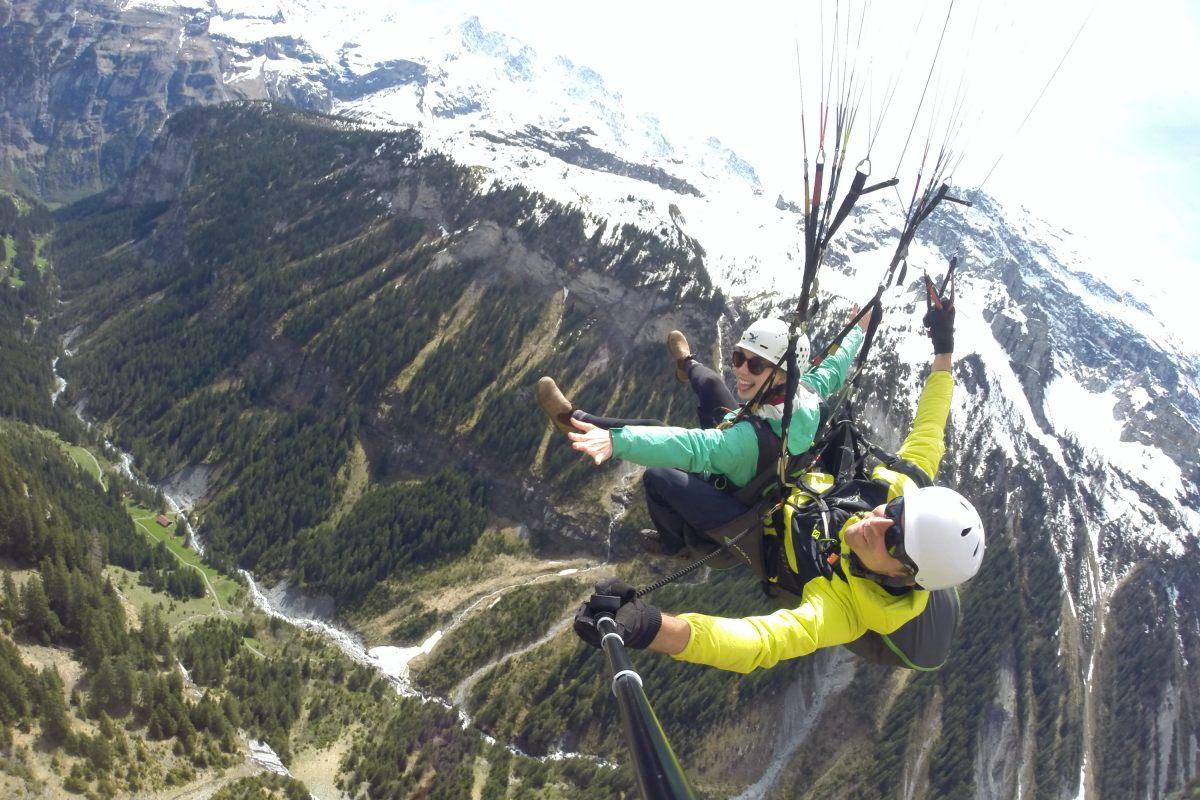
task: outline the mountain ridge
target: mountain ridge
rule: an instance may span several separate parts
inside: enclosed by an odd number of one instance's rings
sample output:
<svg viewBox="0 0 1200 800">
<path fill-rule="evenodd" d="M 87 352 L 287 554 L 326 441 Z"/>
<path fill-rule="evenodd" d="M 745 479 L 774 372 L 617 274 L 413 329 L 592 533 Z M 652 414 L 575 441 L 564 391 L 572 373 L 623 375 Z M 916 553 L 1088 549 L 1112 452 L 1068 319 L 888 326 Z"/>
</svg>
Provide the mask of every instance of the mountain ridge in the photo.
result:
<svg viewBox="0 0 1200 800">
<path fill-rule="evenodd" d="M 1021 643 L 1014 630 L 1002 635 L 1013 637 L 1008 647 L 1016 647 L 1025 653 L 1010 666 L 1024 677 L 1005 678 L 1008 662 L 976 662 L 982 652 L 998 658 L 1003 649 L 993 637 L 995 634 L 982 631 L 967 632 L 960 659 L 947 666 L 950 676 L 964 669 L 982 688 L 995 680 L 999 689 L 1012 684 L 1023 703 L 1031 703 L 1030 685 L 1040 685 L 1042 696 L 1059 698 L 1049 707 L 1036 712 L 1037 726 L 1017 722 L 1017 707 L 999 698 L 996 713 L 1009 720 L 1009 727 L 989 728 L 995 736 L 1019 736 L 1024 748 L 1029 741 L 1058 742 L 1041 757 L 1043 766 L 1037 767 L 1038 783 L 1078 786 L 1078 771 L 1084 747 L 1078 732 L 1083 725 L 1095 725 L 1098 731 L 1109 730 L 1105 711 L 1113 701 L 1109 686 L 1112 678 L 1099 680 L 1095 707 L 1089 712 L 1069 698 L 1091 696 L 1084 674 L 1092 671 L 1086 664 L 1096 662 L 1097 675 L 1121 675 L 1130 660 L 1140 657 L 1140 651 L 1120 651 L 1115 654 L 1104 645 L 1107 640 L 1113 648 L 1121 644 L 1106 633 L 1106 630 L 1123 630 L 1123 624 L 1113 614 L 1133 614 L 1138 605 L 1130 606 L 1124 599 L 1129 593 L 1150 591 L 1152 596 L 1169 596 L 1171 590 L 1180 597 L 1190 596 L 1194 589 L 1186 575 L 1175 566 L 1185 563 L 1196 539 L 1177 535 L 1179 525 L 1185 524 L 1189 501 L 1185 498 L 1162 497 L 1168 503 L 1147 506 L 1145 499 L 1133 503 L 1125 492 L 1137 476 L 1097 462 L 1080 471 L 1075 465 L 1083 461 L 1082 449 L 1054 429 L 1046 429 L 1033 408 L 1041 404 L 1027 396 L 1027 385 L 1040 388 L 1032 371 L 1022 372 L 1008 353 L 1040 353 L 1043 360 L 1051 356 L 1051 346 L 1028 348 L 1050 335 L 1056 343 L 1059 355 L 1071 352 L 1075 340 L 1069 327 L 1040 326 L 1052 319 L 1056 302 L 1071 298 L 1061 290 L 1050 274 L 1027 267 L 1025 270 L 1014 270 L 1007 254 L 1012 251 L 1002 240 L 993 241 L 985 228 L 983 233 L 973 230 L 963 216 L 947 215 L 945 222 L 933 223 L 928 236 L 918 240 L 909 258 L 914 266 L 935 267 L 944 257 L 943 249 L 948 242 L 967 243 L 963 248 L 978 255 L 963 266 L 959 285 L 961 358 L 959 363 L 961 390 L 954 411 L 950 437 L 953 442 L 941 480 L 970 491 L 1002 542 L 1008 537 L 1021 542 L 1021 554 L 1006 554 L 1000 543 L 989 551 L 989 580 L 967 591 L 966 618 L 978 619 L 983 607 L 992 607 L 989 617 L 1008 616 L 1029 627 L 1024 634 L 1037 630 L 1034 643 Z M 583 407 L 602 408 L 613 385 L 602 372 L 620 362 L 607 334 L 598 338 L 579 338 L 587 327 L 578 327 L 583 319 L 566 307 L 559 311 L 555 304 L 570 299 L 570 302 L 587 302 L 601 315 L 629 313 L 623 294 L 613 285 L 604 290 L 595 269 L 611 263 L 606 257 L 591 265 L 562 268 L 571 262 L 571 247 L 563 247 L 562 232 L 574 230 L 575 241 L 595 241 L 599 245 L 609 236 L 606 232 L 597 240 L 595 232 L 588 238 L 586 216 L 574 210 L 560 208 L 547 215 L 524 210 L 512 216 L 510 211 L 500 217 L 509 221 L 501 224 L 478 222 L 463 227 L 460 221 L 435 216 L 425 223 L 431 233 L 440 225 L 442 230 L 457 232 L 449 235 L 466 250 L 455 251 L 453 244 L 447 246 L 440 232 L 429 242 L 447 253 L 459 252 L 458 263 L 468 263 L 475 255 L 494 263 L 499 274 L 508 262 L 492 246 L 509 238 L 526 239 L 525 246 L 539 241 L 547 265 L 555 265 L 542 291 L 549 292 L 548 298 L 560 298 L 536 311 L 523 312 L 531 320 L 539 320 L 560 327 L 554 338 L 560 348 L 575 341 L 564 357 L 541 365 L 534 372 L 547 371 L 560 374 L 564 366 L 574 370 L 575 378 L 568 377 L 563 384 L 571 388 L 584 381 L 577 395 Z M 576 533 L 556 539 L 556 537 L 534 536 L 545 555 L 605 547 L 606 515 L 583 510 L 577 502 L 583 497 L 598 498 L 610 491 L 612 477 L 598 479 L 576 460 L 568 449 L 531 428 L 524 435 L 532 436 L 523 447 L 534 447 L 533 461 L 517 461 L 534 466 L 520 468 L 522 491 L 511 495 L 513 504 L 495 508 L 508 519 L 545 532 L 565 524 Z M 913 291 L 889 295 L 891 310 L 873 358 L 876 364 L 869 373 L 876 388 L 861 406 L 861 413 L 887 446 L 895 430 L 903 429 L 910 412 L 906 405 L 920 381 L 920 364 L 929 358 L 918 321 L 923 310 Z M 338 153 L 339 148 L 331 140 L 328 166 L 317 160 L 309 167 L 315 175 L 341 180 L 325 193 L 344 205 L 351 200 L 367 214 L 367 219 L 425 209 L 441 209 L 442 214 L 449 208 L 444 189 L 426 188 L 397 193 L 394 189 L 384 192 L 372 176 L 400 174 L 396 170 L 370 167 L 370 158 L 359 162 Z M 508 730 L 524 748 L 546 747 L 540 735 L 507 718 L 513 709 L 531 705 L 539 709 L 533 719 L 543 720 L 560 703 L 512 694 L 515 689 L 502 681 L 502 676 L 491 676 L 478 683 L 470 702 L 484 710 L 480 719 L 493 736 Z M 873 250 L 863 247 L 871 241 L 869 232 L 877 231 L 876 248 L 887 243 L 887 223 L 867 209 L 859 215 L 859 250 L 842 252 L 838 259 L 848 275 L 832 269 L 824 279 L 834 293 L 853 296 L 859 273 L 875 270 L 869 266 L 878 262 Z M 267 124 L 285 126 L 269 136 L 281 142 L 291 142 L 287 127 L 294 122 L 306 124 L 302 115 L 243 104 L 207 112 L 192 113 L 224 121 L 212 129 L 216 146 L 226 134 L 219 133 L 221 125 L 233 123 L 230 132 Z M 662 371 L 660 345 L 651 334 L 643 349 L 636 349 L 624 357 L 636 363 L 641 387 L 634 392 L 640 399 L 631 406 L 645 413 L 646 403 L 667 401 L 672 408 L 672 400 L 653 388 L 657 375 Z M 500 422 L 524 430 L 529 423 L 541 425 L 525 393 L 516 386 L 496 396 L 503 401 L 496 410 L 501 416 L 490 424 Z M 678 298 L 693 292 L 690 280 L 674 283 L 651 276 L 664 272 L 660 267 L 646 272 L 640 255 L 627 265 L 630 288 L 652 296 L 673 285 Z M 435 352 L 445 351 L 437 360 L 454 364 L 462 352 L 455 343 L 466 331 L 452 321 L 458 313 L 479 314 L 479 309 L 496 305 L 458 305 L 459 311 L 439 324 L 444 333 L 437 335 Z M 391 437 L 386 431 L 395 426 L 403 437 L 412 435 L 414 427 L 387 411 L 368 423 L 371 440 L 363 440 L 373 464 L 381 464 L 380 456 L 393 452 L 369 441 Z M 205 181 L 213 180 L 215 175 L 206 173 L 199 184 L 187 188 L 174 201 L 174 211 L 154 206 L 160 236 L 170 230 L 168 221 L 180 214 L 191 216 L 186 210 L 194 200 L 187 198 L 208 196 Z M 533 488 L 539 476 L 544 480 L 552 464 L 571 471 L 548 483 L 547 508 L 568 516 L 530 517 L 528 501 L 540 491 Z M 968 708 L 986 708 L 986 700 L 966 694 L 943 695 L 944 713 L 958 715 Z M 449 433 L 450 441 L 483 435 L 467 452 L 476 451 L 468 460 L 488 461 L 482 455 L 493 435 L 487 428 Z M 432 408 L 419 394 L 390 396 L 383 405 L 392 408 L 404 405 L 419 416 Z M 273 232 L 266 242 L 269 248 L 283 248 L 280 252 L 289 252 L 287 231 L 295 231 L 297 226 L 268 223 L 266 218 L 252 224 L 265 231 L 280 231 L 277 244 L 268 241 L 276 236 Z M 1193 652 L 1187 631 L 1190 624 L 1185 605 L 1170 604 L 1184 652 Z M 1003 593 L 993 596 L 1005 582 L 1018 580 L 1040 587 L 1029 596 L 1007 597 Z M 1021 783 L 1029 790 L 1034 778 L 1022 770 L 1034 767 L 1003 767 L 1011 772 L 1012 780 L 1003 782 L 1001 797 Z M 354 136 L 366 137 L 360 151 L 365 154 L 388 151 L 379 145 L 393 134 L 359 131 Z M 397 455 L 401 460 L 420 459 L 411 448 L 386 456 L 385 461 L 393 464 L 376 473 L 384 482 L 396 478 L 394 459 Z M 81 355 L 101 367 L 109 359 L 96 346 L 111 334 L 105 334 L 89 345 L 85 336 Z M 1181 686 L 1197 679 L 1188 665 L 1191 657 L 1172 668 L 1170 685 Z M 131 424 L 134 418 L 127 410 L 120 415 L 127 420 L 119 423 L 122 437 L 144 428 L 148 421 L 151 432 L 160 425 L 153 418 Z M 310 323 L 293 314 L 283 331 L 311 331 L 310 325 L 329 326 L 329 319 L 313 316 Z M 1106 366 L 1114 378 L 1127 381 L 1137 371 L 1123 362 L 1110 360 Z M 89 294 L 77 281 L 94 268 L 87 267 L 65 283 L 77 303 Z M 274 216 L 289 213 L 288 204 L 298 213 L 304 206 L 299 200 L 264 203 Z M 545 663 L 552 643 L 517 658 L 517 663 Z M 1113 746 L 1103 737 L 1093 738 L 1087 747 L 1098 749 L 1089 763 L 1102 765 L 1105 758 L 1101 749 Z M 1144 710 L 1127 708 L 1121 724 L 1137 727 L 1145 724 Z M 454 262 L 442 256 L 429 260 L 422 274 L 436 275 Z M 528 279 L 527 269 L 540 261 L 529 252 L 516 259 L 522 280 Z M 263 379 L 252 377 L 269 361 L 255 357 L 244 363 L 259 365 L 239 378 L 251 385 Z M 998 319 L 1025 319 L 1025 326 L 1001 324 L 1007 348 L 993 334 Z M 521 191 L 490 186 L 479 196 L 481 200 L 499 192 L 499 196 L 524 197 Z M 351 134 L 351 130 L 337 120 L 322 123 L 330 136 Z M 1038 293 L 1015 291 L 1006 281 L 1033 281 L 1039 285 Z M 360 379 L 358 368 L 341 374 L 350 379 L 346 397 L 363 390 L 353 388 Z M 632 510 L 619 528 L 635 525 L 639 514 L 636 498 L 629 498 Z M 73 383 L 94 384 L 96 379 L 86 373 L 75 373 L 76 367 L 69 364 Z M 120 282 L 144 280 L 132 263 L 117 273 L 127 276 Z M 202 251 L 213 245 L 190 251 L 182 263 L 213 258 Z M 542 322 L 531 323 L 522 334 L 528 344 L 545 335 L 533 332 Z M 366 604 L 374 608 L 392 589 L 377 588 Z M 668 706 L 659 713 L 677 725 L 685 724 L 679 714 Z M 1187 727 L 1193 712 L 1166 717 L 1175 720 L 1170 725 Z M 196 158 L 224 171 L 232 166 L 210 156 Z M 778 691 L 778 678 L 765 676 L 762 691 Z M 671 250 L 683 263 L 692 263 L 695 256 L 691 251 Z M 699 315 L 684 328 L 703 332 L 706 328 Z M 1170 378 L 1174 362 L 1165 358 L 1156 369 L 1166 370 L 1163 375 Z M 1128 519 L 1139 519 L 1140 533 L 1128 536 Z M 324 335 L 330 343 L 347 338 L 331 328 Z M 1114 519 L 1105 504 L 1115 504 L 1126 517 Z M 145 175 L 160 174 L 153 162 L 141 165 Z M 78 308 L 103 309 L 105 304 L 91 299 Z M 574 493 L 560 494 L 561 487 L 582 480 Z M 397 152 L 417 153 L 420 146 L 411 141 Z M 646 312 L 631 313 L 629 323 L 642 324 Z M 313 216 L 313 207 L 302 214 L 321 227 L 321 215 Z M 656 240 L 627 232 L 623 235 L 636 235 L 639 248 Z M 703 352 L 714 352 L 716 332 L 702 348 Z M 982 741 L 976 753 L 994 752 L 993 745 Z M 762 697 L 747 688 L 747 702 L 761 702 Z M 1113 772 L 1092 779 L 1114 785 Z M 670 305 L 654 312 L 658 300 L 652 301 L 646 310 L 651 313 L 663 313 Z M 179 122 L 180 130 L 193 131 L 196 126 L 183 120 Z M 254 313 L 270 311 L 276 300 L 256 308 Z M 569 292 L 562 292 L 562 278 L 568 278 L 573 283 Z M 532 363 L 522 366 L 517 374 L 532 375 Z M 390 385 L 391 380 L 386 372 L 374 386 Z M 910 702 L 932 689 L 924 683 Z M 1184 425 L 1188 417 L 1175 408 L 1172 412 Z M 162 145 L 159 151 L 165 156 L 173 152 L 171 145 Z M 590 373 L 582 368 L 589 364 L 605 366 Z M 1144 487 L 1147 495 L 1170 487 Z M 669 317 L 660 319 L 654 325 L 676 324 Z M 159 196 L 148 190 L 140 199 L 152 200 Z M 177 167 L 186 161 L 178 154 L 171 156 Z M 586 683 L 573 684 L 572 692 L 584 691 Z M 409 205 L 397 205 L 396 198 L 409 197 Z M 147 441 L 170 441 L 152 433 Z M 543 232 L 553 229 L 561 232 L 547 239 Z M 571 501 L 571 494 L 579 495 L 581 486 L 593 486 Z M 300 540 L 321 534 L 299 532 Z M 236 184 L 226 186 L 231 197 L 237 191 Z M 154 469 L 175 469 L 170 461 Z M 1149 566 L 1165 559 L 1166 569 Z M 282 564 L 272 555 L 264 564 Z M 567 218 L 577 220 L 565 228 L 560 227 Z M 703 736 L 688 747 L 702 747 Z M 284 191 L 285 184 L 276 179 L 277 191 Z M 944 779 L 948 788 L 953 783 L 949 772 Z M 1064 362 L 1067 369 L 1079 368 L 1074 362 Z M 509 382 L 499 376 L 498 386 L 507 386 Z M 145 433 L 138 433 L 130 442 L 142 440 Z M 132 176 L 129 185 L 137 185 L 140 177 Z M 405 374 L 410 368 L 388 367 Z M 107 404 L 95 407 L 106 415 Z M 940 764 L 947 753 L 933 757 Z M 514 350 L 489 350 L 493 355 Z M 417 376 L 409 387 L 423 383 Z M 498 197 L 487 202 L 497 209 L 504 207 L 494 205 Z M 1018 517 L 1005 510 L 1020 509 Z M 318 246 L 319 252 L 328 249 L 328 243 Z M 233 241 L 245 242 L 254 240 L 234 237 Z M 128 345 L 121 346 L 126 353 L 134 352 Z M 197 352 L 186 360 L 196 363 Z M 550 670 L 571 669 L 563 664 Z M 535 201 L 528 209 L 549 201 Z M 1172 696 L 1177 689 L 1161 689 Z M 336 372 L 325 372 L 327 382 Z M 1179 700 L 1189 710 L 1191 701 Z M 1098 494 L 1095 486 L 1109 488 Z M 567 517 L 582 514 L 567 524 Z M 516 303 L 516 295 L 503 295 Z M 1040 665 L 1030 673 L 1030 663 Z M 545 458 L 541 472 L 536 465 Z M 585 349 L 573 349 L 587 341 Z M 973 719 L 979 710 L 966 714 Z M 953 724 L 943 718 L 942 726 Z M 193 456 L 183 463 L 194 463 Z M 146 250 L 145 255 L 152 255 L 152 250 Z"/>
<path fill-rule="evenodd" d="M 728 191 L 694 164 L 671 166 L 703 196 L 580 166 L 498 134 L 429 142 L 430 127 L 377 132 L 379 102 L 433 77 L 396 61 L 393 85 L 340 106 L 357 118 L 321 118 L 247 102 L 181 111 L 112 191 L 60 213 L 54 248 L 66 294 L 62 321 L 84 325 L 80 352 L 63 363 L 73 388 L 159 478 L 198 464 L 213 466 L 212 494 L 200 506 L 221 555 L 276 575 L 297 569 L 310 590 L 335 589 L 358 620 L 391 603 L 415 622 L 389 634 L 403 644 L 438 627 L 438 612 L 393 579 L 365 585 L 324 543 L 355 534 L 332 509 L 367 499 L 355 520 L 387 508 L 423 532 L 437 525 L 417 515 L 422 498 L 437 497 L 474 537 L 478 507 L 496 522 L 526 530 L 542 555 L 627 553 L 627 534 L 645 522 L 628 472 L 594 471 L 547 429 L 528 397 L 536 373 L 551 372 L 582 407 L 687 421 L 691 402 L 670 383 L 660 342 L 667 328 L 683 327 L 703 356 L 721 362 L 730 336 L 754 315 L 789 308 L 799 264 L 794 212 L 771 205 L 765 218 L 745 175 Z M 750 765 L 783 759 L 772 793 L 821 784 L 875 798 L 903 770 L 919 797 L 1170 797 L 1196 776 L 1200 644 L 1196 576 L 1200 379 L 1195 361 L 1171 343 L 1147 303 L 1101 284 L 1066 254 L 1059 233 L 976 194 L 974 210 L 940 210 L 910 250 L 911 281 L 886 295 L 889 311 L 860 394 L 859 414 L 886 447 L 907 424 L 928 355 L 916 272 L 941 273 L 950 256 L 960 255 L 958 382 L 943 481 L 972 494 L 994 535 L 983 574 L 964 590 L 964 639 L 942 674 L 907 679 L 855 664 L 845 686 L 814 661 L 742 680 L 647 661 L 646 676 L 662 717 L 706 785 L 728 786 L 715 763 L 703 759 L 742 716 L 782 725 L 782 699 L 828 691 L 833 701 L 805 741 L 829 743 L 827 770 L 783 754 L 767 739 L 742 733 Z M 552 638 L 477 683 L 467 699 L 482 731 L 548 753 L 566 743 L 616 757 L 620 744 L 581 710 L 607 708 L 598 669 L 566 637 Z M 857 209 L 821 274 L 820 332 L 831 329 L 851 299 L 870 297 L 895 237 L 899 210 L 887 199 Z M 724 576 L 664 593 L 663 606 L 739 614 L 759 611 L 753 587 Z M 472 476 L 442 471 L 467 461 L 493 489 L 490 501 L 457 509 L 440 495 L 405 494 L 403 482 L 470 487 Z M 598 145 L 606 130 L 547 126 L 545 135 L 569 137 L 631 165 L 640 161 Z M 369 485 L 355 497 L 344 479 L 357 446 L 367 455 Z M 534 55 L 505 37 L 487 46 L 515 57 L 515 75 L 533 74 Z M 297 39 L 243 57 L 300 63 Z M 837 755 L 870 753 L 873 765 L 854 777 L 837 771 Z M 462 93 L 452 123 L 485 112 L 483 100 Z M 520 684 L 515 675 L 575 676 L 565 685 Z M 880 701 L 878 714 L 843 715 L 857 697 Z M 435 152 L 449 141 L 451 154 L 479 153 L 485 168 Z M 286 20 L 277 14 L 238 24 L 272 29 Z M 712 219 L 736 203 L 742 216 L 716 228 Z M 370 76 L 380 63 L 364 56 L 352 66 Z M 396 113 L 423 108 L 414 96 L 403 96 Z M 399 530 L 384 556 L 410 545 Z M 287 496 L 297 486 L 316 489 L 312 498 Z"/>
</svg>

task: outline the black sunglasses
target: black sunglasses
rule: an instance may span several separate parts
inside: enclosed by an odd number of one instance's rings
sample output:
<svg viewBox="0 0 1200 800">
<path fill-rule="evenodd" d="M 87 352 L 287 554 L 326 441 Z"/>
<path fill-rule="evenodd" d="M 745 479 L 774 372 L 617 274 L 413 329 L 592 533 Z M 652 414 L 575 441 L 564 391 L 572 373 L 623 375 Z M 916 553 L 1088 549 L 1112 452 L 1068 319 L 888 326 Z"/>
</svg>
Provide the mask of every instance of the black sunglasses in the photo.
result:
<svg viewBox="0 0 1200 800">
<path fill-rule="evenodd" d="M 913 576 L 918 571 L 918 567 L 907 554 L 904 547 L 903 515 L 904 509 L 903 496 L 901 495 L 886 504 L 884 511 L 886 517 L 891 520 L 892 524 L 885 533 L 884 542 L 887 553 L 897 559 Z"/>
<path fill-rule="evenodd" d="M 741 350 L 735 349 L 732 354 L 731 361 L 733 367 L 736 368 L 740 367 L 744 364 L 752 375 L 758 376 L 774 365 L 771 362 L 759 356 L 748 356 Z"/>
</svg>

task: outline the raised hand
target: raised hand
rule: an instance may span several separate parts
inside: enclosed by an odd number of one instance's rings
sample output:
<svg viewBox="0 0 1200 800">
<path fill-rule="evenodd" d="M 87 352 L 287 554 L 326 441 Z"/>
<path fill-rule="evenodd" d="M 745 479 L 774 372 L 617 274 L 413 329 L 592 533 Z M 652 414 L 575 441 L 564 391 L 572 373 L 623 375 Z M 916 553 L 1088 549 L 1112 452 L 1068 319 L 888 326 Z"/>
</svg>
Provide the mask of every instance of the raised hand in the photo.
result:
<svg viewBox="0 0 1200 800">
<path fill-rule="evenodd" d="M 612 456 L 612 437 L 609 431 L 575 418 L 571 418 L 571 424 L 581 432 L 571 432 L 567 434 L 573 443 L 571 447 L 589 456 L 598 467 Z"/>
</svg>

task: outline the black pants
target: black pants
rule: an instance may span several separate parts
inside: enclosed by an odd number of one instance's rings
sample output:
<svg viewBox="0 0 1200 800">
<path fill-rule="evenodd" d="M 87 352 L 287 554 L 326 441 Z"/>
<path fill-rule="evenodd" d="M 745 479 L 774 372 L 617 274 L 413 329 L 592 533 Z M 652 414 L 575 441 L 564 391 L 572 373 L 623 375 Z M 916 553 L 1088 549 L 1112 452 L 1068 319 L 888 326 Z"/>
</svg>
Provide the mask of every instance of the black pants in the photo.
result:
<svg viewBox="0 0 1200 800">
<path fill-rule="evenodd" d="M 706 429 L 716 427 L 722 420 L 727 412 L 736 408 L 739 404 L 718 373 L 706 366 L 692 360 L 688 365 L 688 377 L 690 385 L 697 398 L 697 415 L 700 427 Z M 577 410 L 572 413 L 572 417 L 605 429 L 628 426 L 664 426 L 665 422 L 655 419 L 614 418 L 590 414 L 581 410 Z"/>
<path fill-rule="evenodd" d="M 672 553 L 705 538 L 699 532 L 728 523 L 748 509 L 730 493 L 718 488 L 700 475 L 673 468 L 656 468 L 646 468 L 643 479 L 649 515 L 659 534 L 663 552 Z M 701 428 L 712 428 L 719 424 L 727 412 L 739 404 L 717 372 L 692 360 L 688 366 L 689 382 L 697 397 L 697 415 Z M 606 429 L 627 426 L 663 426 L 663 421 L 650 419 L 622 419 L 597 416 L 576 409 L 573 417 Z"/>
<path fill-rule="evenodd" d="M 703 531 L 719 527 L 741 516 L 749 508 L 737 500 L 733 494 L 718 488 L 700 475 L 673 468 L 647 468 L 642 476 L 649 515 L 659 535 L 662 550 L 669 554 L 678 552 L 686 545 L 692 547 L 702 543 L 711 549 L 711 544 Z"/>
</svg>

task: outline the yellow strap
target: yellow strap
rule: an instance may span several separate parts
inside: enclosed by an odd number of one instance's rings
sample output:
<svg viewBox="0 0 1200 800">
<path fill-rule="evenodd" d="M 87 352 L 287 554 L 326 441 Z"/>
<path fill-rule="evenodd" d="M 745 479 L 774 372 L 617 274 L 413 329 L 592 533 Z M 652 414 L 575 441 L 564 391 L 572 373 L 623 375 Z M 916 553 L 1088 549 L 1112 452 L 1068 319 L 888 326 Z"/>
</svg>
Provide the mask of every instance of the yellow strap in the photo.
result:
<svg viewBox="0 0 1200 800">
<path fill-rule="evenodd" d="M 803 489 L 794 489 L 784 506 L 782 534 L 784 538 L 785 555 L 789 566 L 793 573 L 798 573 L 799 569 L 792 530 L 792 522 L 794 513 L 813 501 L 811 495 Z M 825 494 L 834 484 L 834 477 L 828 473 L 810 472 L 805 475 L 805 483 L 819 494 Z M 813 531 L 814 539 L 819 533 L 819 529 L 814 527 Z"/>
</svg>

